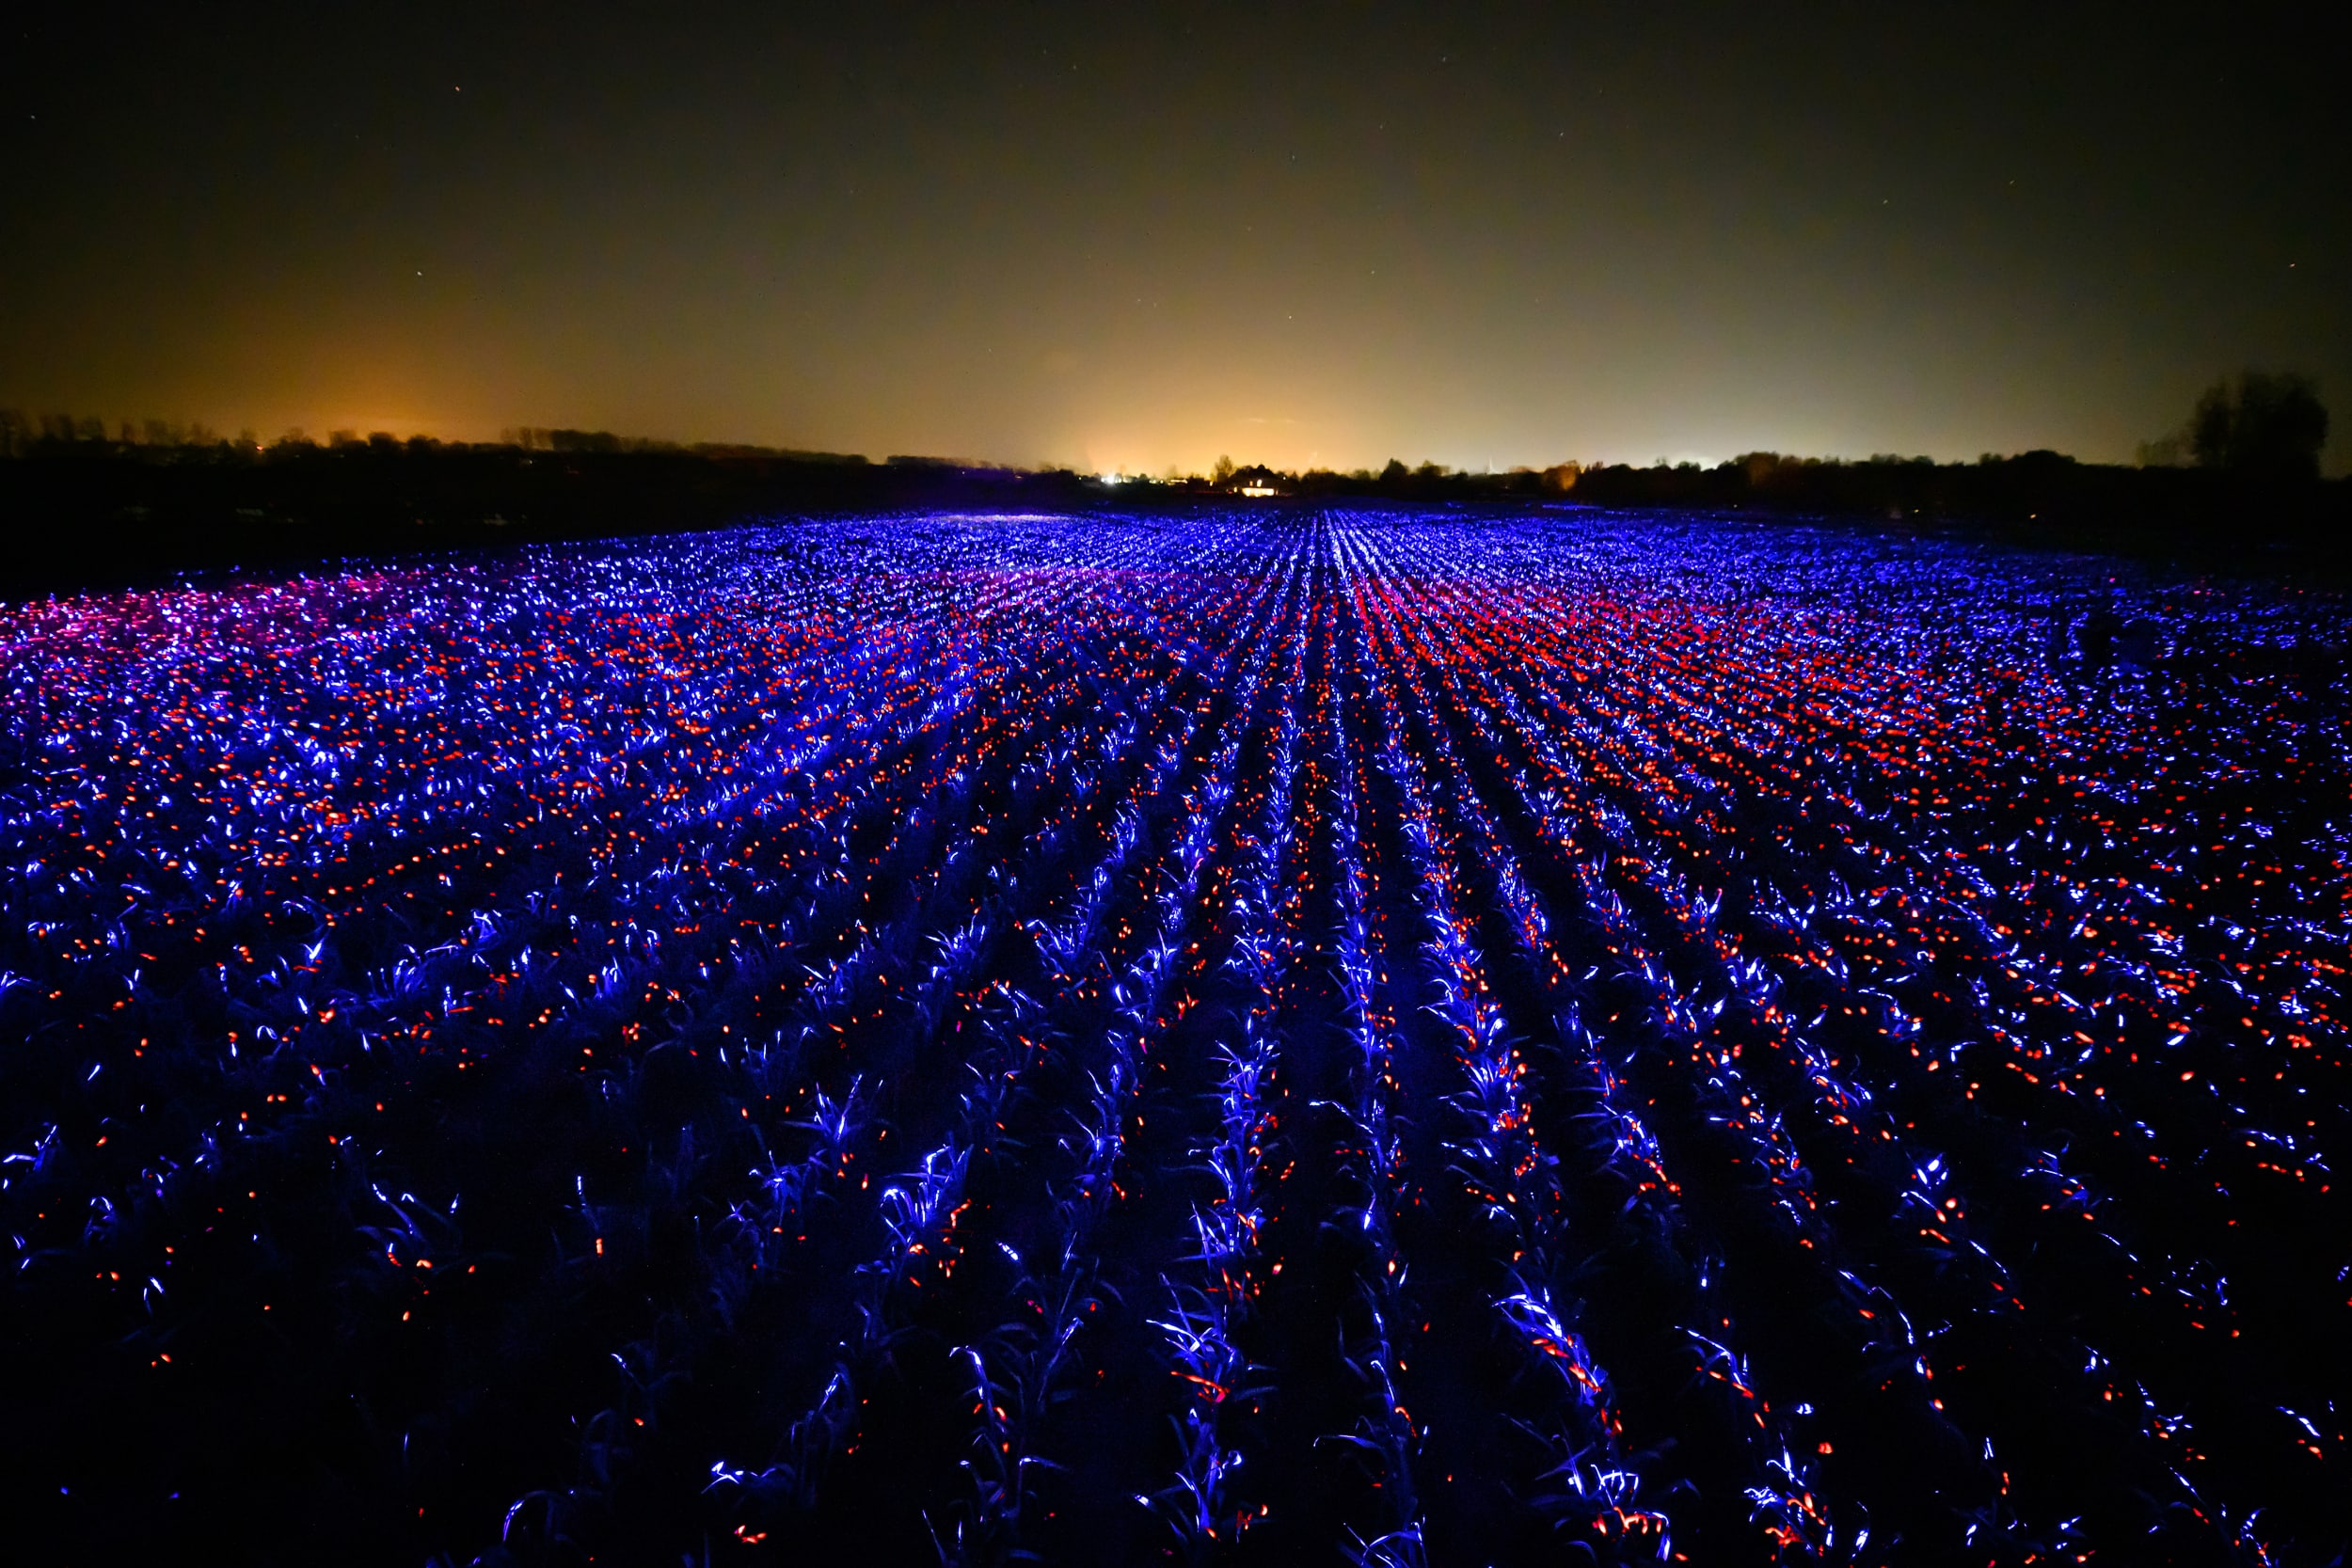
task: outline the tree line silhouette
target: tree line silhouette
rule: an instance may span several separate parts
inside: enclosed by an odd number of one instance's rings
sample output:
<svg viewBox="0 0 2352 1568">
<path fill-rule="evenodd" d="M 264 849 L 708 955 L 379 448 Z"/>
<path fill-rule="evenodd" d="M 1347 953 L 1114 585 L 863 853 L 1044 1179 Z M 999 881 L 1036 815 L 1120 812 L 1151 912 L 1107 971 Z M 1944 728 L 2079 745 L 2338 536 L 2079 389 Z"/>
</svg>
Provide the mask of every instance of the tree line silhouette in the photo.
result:
<svg viewBox="0 0 2352 1568">
<path fill-rule="evenodd" d="M 1952 464 L 1883 453 L 1857 461 L 1754 451 L 1719 464 L 1577 464 L 1474 472 L 1392 458 L 1381 469 L 1285 471 L 1221 456 L 1209 474 L 1107 481 L 1064 469 L 1025 470 L 963 459 L 850 454 L 726 443 L 680 443 L 578 429 L 522 427 L 485 444 L 335 430 L 321 443 L 298 429 L 266 443 L 247 430 L 230 437 L 204 425 L 0 410 L 0 592 L 151 580 L 189 569 L 296 564 L 353 554 L 675 531 L 790 512 L 880 512 L 932 506 L 1201 507 L 1271 496 L 1432 504 L 1555 504 L 1678 508 L 1864 519 L 1881 527 L 1972 529 L 2015 542 L 2168 555 L 2210 567 L 2342 571 L 2352 564 L 2352 480 L 2318 477 L 2328 418 L 2316 388 L 2306 376 L 2249 372 L 2209 387 L 2178 430 L 2141 446 L 2136 466 L 2088 464 L 2048 450 Z"/>
<path fill-rule="evenodd" d="M 2177 431 L 2139 447 L 2140 467 L 2189 466 L 2289 483 L 2316 479 L 2329 416 L 2311 378 L 2296 373 L 2273 374 L 2250 371 L 2231 381 L 2217 381 L 2201 396 L 2189 419 Z"/>
</svg>

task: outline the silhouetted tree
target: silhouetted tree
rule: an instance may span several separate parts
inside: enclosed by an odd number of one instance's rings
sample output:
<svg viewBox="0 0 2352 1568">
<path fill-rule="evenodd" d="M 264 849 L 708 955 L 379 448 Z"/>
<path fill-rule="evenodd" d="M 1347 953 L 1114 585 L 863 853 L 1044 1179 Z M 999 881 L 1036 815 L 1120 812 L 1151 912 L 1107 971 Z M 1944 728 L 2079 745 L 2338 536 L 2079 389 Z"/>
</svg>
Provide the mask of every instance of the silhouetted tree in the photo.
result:
<svg viewBox="0 0 2352 1568">
<path fill-rule="evenodd" d="M 1211 477 L 1214 483 L 1221 487 L 1230 483 L 1235 471 L 1235 466 L 1230 455 L 1220 453 L 1213 466 Z"/>
<path fill-rule="evenodd" d="M 2257 479 L 2316 479 L 2328 417 L 2311 378 L 2297 373 L 2271 374 L 2249 371 L 2238 376 L 2235 386 L 2217 381 L 2200 398 L 2185 433 L 2199 466 Z"/>
</svg>

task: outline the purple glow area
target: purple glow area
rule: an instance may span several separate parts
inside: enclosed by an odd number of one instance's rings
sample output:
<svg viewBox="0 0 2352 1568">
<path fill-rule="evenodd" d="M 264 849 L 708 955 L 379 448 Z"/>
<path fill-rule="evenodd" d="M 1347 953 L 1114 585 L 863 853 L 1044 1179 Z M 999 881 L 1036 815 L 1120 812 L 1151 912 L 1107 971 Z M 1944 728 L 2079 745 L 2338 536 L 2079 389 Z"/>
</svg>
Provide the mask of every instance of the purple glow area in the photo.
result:
<svg viewBox="0 0 2352 1568">
<path fill-rule="evenodd" d="M 965 1558 L 1502 1560 L 1576 1542 L 1602 1561 L 2152 1560 L 2317 1562 L 2343 1477 L 2344 971 L 2352 941 L 2342 600 L 1952 544 L 1671 516 L 1392 511 L 832 520 L 23 604 L 0 610 L 0 1033 L 7 1325 L 42 1344 L 7 1437 L 41 1527 L 109 1547 L 369 1534 L 415 1560 L 552 1561 L 707 1548 L 713 1562 L 860 1540 Z"/>
</svg>

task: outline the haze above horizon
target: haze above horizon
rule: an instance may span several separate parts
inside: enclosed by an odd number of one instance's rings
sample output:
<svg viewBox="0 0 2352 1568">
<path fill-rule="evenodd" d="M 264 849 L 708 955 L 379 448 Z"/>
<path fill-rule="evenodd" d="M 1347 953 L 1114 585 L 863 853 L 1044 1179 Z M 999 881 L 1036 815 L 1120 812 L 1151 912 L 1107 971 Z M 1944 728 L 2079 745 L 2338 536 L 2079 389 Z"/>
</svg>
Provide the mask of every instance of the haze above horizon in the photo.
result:
<svg viewBox="0 0 2352 1568">
<path fill-rule="evenodd" d="M 2201 387 L 2246 365 L 2309 372 L 2342 404 L 2352 376 L 2352 131 L 2325 21 L 2310 8 L 2240 9 L 2224 28 L 2185 9 L 1976 8 L 1963 18 L 1826 8 L 1768 21 L 1725 6 L 1655 17 L 1593 7 L 1134 10 L 706 8 L 693 15 L 247 12 L 236 21 L 27 13 L 0 58 L 10 197 L 0 205 L 0 405 L 281 431 L 352 428 L 477 440 L 526 423 L 841 451 L 948 453 L 1092 471 L 1204 471 L 1218 454 L 1289 469 L 1438 461 L 1462 469 L 1784 451 L 1958 457 L 2046 447 L 2110 462 L 2179 424 Z M 2352 467 L 2352 419 L 2331 436 L 2325 471 Z"/>
</svg>

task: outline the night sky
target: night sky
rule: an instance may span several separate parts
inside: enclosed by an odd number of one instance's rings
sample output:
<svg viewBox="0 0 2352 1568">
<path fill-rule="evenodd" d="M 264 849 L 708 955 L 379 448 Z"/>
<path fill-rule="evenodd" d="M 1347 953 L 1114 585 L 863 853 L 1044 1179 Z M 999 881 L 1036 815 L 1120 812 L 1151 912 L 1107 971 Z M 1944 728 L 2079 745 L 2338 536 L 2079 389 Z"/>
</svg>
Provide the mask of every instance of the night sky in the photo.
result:
<svg viewBox="0 0 2352 1568">
<path fill-rule="evenodd" d="M 2179 423 L 2204 384 L 2245 366 L 2310 372 L 2337 406 L 2326 469 L 2352 467 L 2352 95 L 2328 6 L 2187 8 L 2034 7 L 1661 8 L 495 8 L 312 6 L 286 10 L 26 6 L 0 26 L 0 405 L 280 433 L 291 426 L 486 438 L 515 424 L 1149 471 L 1204 468 L 1217 453 L 1287 467 L 1720 458 L 1749 450 L 1965 458 L 2045 446 L 2110 462 Z"/>
</svg>

